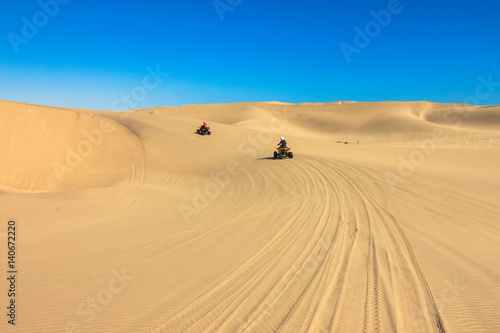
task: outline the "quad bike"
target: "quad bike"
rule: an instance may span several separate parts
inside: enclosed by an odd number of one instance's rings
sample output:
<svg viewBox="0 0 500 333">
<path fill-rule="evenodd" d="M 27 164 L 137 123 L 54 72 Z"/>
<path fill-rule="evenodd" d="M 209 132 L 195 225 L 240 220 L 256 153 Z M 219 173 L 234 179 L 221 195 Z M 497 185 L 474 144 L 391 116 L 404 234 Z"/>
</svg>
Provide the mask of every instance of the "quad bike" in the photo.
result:
<svg viewBox="0 0 500 333">
<path fill-rule="evenodd" d="M 211 135 L 210 127 L 205 128 L 207 129 L 200 128 L 199 127 L 196 131 L 197 134 L 204 135 Z"/>
<path fill-rule="evenodd" d="M 282 148 L 278 146 L 274 152 L 274 158 L 282 159 L 285 158 L 293 158 L 293 152 L 290 151 L 291 148 Z"/>
</svg>

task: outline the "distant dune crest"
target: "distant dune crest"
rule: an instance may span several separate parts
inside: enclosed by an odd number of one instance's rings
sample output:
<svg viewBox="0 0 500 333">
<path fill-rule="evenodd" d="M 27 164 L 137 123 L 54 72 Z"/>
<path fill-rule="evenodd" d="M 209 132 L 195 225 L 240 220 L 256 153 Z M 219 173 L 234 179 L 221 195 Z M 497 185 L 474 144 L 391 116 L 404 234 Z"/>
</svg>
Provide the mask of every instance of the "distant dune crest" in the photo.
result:
<svg viewBox="0 0 500 333">
<path fill-rule="evenodd" d="M 281 132 L 274 135 L 292 135 L 296 137 L 313 138 L 326 135 L 332 137 L 332 142 L 339 140 L 376 144 L 380 143 L 410 146 L 417 140 L 432 137 L 432 133 L 439 130 L 447 139 L 445 144 L 469 146 L 499 145 L 498 132 L 500 128 L 500 106 L 487 106 L 479 107 L 457 104 L 439 104 L 427 102 L 384 102 L 362 103 L 347 101 L 327 103 L 306 103 L 294 104 L 278 102 L 256 102 L 204 105 L 185 105 L 181 107 L 160 107 L 129 112 L 118 118 L 116 113 L 98 112 L 49 107 L 2 101 L 0 105 L 0 152 L 4 158 L 0 168 L 0 188 L 4 191 L 48 191 L 101 186 L 126 178 L 126 170 L 143 157 L 141 138 L 124 125 L 129 117 L 141 117 L 145 114 L 157 117 L 179 117 L 266 132 Z"/>
</svg>

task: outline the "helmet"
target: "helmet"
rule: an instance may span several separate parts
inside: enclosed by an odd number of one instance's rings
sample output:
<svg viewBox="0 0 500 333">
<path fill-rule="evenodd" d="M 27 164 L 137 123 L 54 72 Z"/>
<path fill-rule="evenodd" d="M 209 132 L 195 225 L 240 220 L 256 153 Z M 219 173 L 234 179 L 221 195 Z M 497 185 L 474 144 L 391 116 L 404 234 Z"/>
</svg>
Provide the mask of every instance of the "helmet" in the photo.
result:
<svg viewBox="0 0 500 333">
<path fill-rule="evenodd" d="M 280 140 L 284 140 L 284 137 L 280 137 Z"/>
<path fill-rule="evenodd" d="M 203 124 L 206 124 L 206 122 L 203 122 Z"/>
</svg>

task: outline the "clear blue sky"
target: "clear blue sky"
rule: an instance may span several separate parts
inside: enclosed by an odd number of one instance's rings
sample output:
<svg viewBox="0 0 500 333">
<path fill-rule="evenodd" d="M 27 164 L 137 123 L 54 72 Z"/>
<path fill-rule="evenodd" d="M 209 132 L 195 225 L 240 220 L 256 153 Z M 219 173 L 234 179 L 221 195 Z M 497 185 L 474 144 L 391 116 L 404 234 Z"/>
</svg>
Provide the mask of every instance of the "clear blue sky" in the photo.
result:
<svg viewBox="0 0 500 333">
<path fill-rule="evenodd" d="M 49 105 L 109 110 L 190 104 L 238 102 L 244 101 L 323 102 L 342 100 L 369 101 L 400 100 L 425 100 L 437 102 L 472 102 L 480 104 L 500 104 L 500 1 L 494 0 L 400 0 L 377 1 L 283 0 L 221 0 L 135 1 L 57 0 L 25 1 L 3 1 L 0 8 L 0 99 Z M 380 13 L 378 22 L 371 12 Z M 154 78 L 149 72 L 160 71 Z"/>
</svg>

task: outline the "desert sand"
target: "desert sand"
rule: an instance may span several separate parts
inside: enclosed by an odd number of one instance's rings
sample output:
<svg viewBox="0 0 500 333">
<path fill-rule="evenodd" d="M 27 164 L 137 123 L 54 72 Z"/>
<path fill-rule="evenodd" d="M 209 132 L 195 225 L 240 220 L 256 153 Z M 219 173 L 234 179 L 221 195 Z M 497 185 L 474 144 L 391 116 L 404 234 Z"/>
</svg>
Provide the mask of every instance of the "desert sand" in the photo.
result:
<svg viewBox="0 0 500 333">
<path fill-rule="evenodd" d="M 0 101 L 0 277 L 1 332 L 452 332 L 500 332 L 500 106 L 476 106 L 422 102 L 392 102 L 364 103 L 348 102 L 291 104 L 272 102 L 162 107 L 119 112 L 72 109 Z M 16 223 L 16 295 L 15 326 L 8 323 L 9 289 L 7 234 L 9 221 Z M 275 160 L 272 155 L 280 136 L 284 136 L 295 155 L 293 159 Z M 212 129 L 212 136 L 195 135 L 194 130 L 205 120 Z"/>
</svg>

